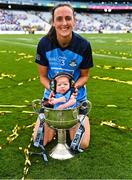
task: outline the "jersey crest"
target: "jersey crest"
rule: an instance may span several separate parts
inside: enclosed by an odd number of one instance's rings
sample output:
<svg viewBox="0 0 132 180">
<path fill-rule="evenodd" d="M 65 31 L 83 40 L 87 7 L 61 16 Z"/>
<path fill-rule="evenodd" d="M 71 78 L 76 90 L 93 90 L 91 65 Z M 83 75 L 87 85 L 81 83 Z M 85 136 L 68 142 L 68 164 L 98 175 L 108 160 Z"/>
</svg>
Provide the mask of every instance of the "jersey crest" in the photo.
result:
<svg viewBox="0 0 132 180">
<path fill-rule="evenodd" d="M 78 66 L 77 65 L 76 60 L 74 59 L 70 61 L 69 65 L 72 67 Z"/>
</svg>

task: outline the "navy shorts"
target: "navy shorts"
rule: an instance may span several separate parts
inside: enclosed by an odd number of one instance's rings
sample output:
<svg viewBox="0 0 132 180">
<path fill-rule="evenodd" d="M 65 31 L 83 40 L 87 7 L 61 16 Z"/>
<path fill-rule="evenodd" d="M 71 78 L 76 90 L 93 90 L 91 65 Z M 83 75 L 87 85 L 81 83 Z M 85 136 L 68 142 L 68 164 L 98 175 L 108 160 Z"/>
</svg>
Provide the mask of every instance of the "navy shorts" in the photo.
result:
<svg viewBox="0 0 132 180">
<path fill-rule="evenodd" d="M 81 105 L 79 109 L 79 114 L 82 115 L 87 115 L 88 111 L 88 102 L 87 101 L 83 101 L 82 103 L 81 101 Z"/>
</svg>

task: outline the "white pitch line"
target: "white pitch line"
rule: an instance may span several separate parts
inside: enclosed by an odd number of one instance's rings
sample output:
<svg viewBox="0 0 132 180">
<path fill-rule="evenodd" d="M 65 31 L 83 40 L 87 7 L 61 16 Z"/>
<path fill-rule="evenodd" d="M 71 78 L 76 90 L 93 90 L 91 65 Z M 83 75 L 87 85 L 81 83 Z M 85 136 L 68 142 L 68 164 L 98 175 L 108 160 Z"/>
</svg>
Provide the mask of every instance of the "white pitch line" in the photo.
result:
<svg viewBox="0 0 132 180">
<path fill-rule="evenodd" d="M 93 53 L 93 56 L 99 56 L 104 57 L 117 59 L 124 60 L 132 60 L 132 58 L 121 57 L 117 56 L 113 56 L 109 55 L 99 54 Z"/>
<path fill-rule="evenodd" d="M 124 58 L 117 56 L 113 56 L 109 55 L 99 54 L 93 53 L 93 56 L 97 56 L 104 57 L 117 59 L 126 60 L 132 60 L 132 58 Z M 37 45 L 30 44 L 22 42 L 18 42 L 6 40 L 0 40 L 0 42 L 6 42 L 14 44 L 20 45 L 31 46 L 29 47 L 33 46 L 31 47 L 37 47 Z"/>
<path fill-rule="evenodd" d="M 37 45 L 30 44 L 22 42 L 18 42 L 6 40 L 0 40 L 0 42 L 7 42 L 13 44 L 17 45 L 15 44 L 20 45 L 31 46 L 29 47 L 33 46 L 31 47 L 37 47 Z"/>
</svg>

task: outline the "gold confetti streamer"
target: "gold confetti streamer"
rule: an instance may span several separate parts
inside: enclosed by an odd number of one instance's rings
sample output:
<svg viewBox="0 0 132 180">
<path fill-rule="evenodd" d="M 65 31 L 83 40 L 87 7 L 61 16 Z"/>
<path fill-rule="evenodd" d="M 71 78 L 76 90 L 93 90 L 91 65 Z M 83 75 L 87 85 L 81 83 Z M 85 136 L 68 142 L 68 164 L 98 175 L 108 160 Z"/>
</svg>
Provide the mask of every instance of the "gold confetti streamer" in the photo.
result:
<svg viewBox="0 0 132 180">
<path fill-rule="evenodd" d="M 28 103 L 31 101 L 26 100 L 23 102 Z"/>
<path fill-rule="evenodd" d="M 21 83 L 18 83 L 18 87 L 19 86 L 23 85 L 23 82 L 19 82 Z"/>
<path fill-rule="evenodd" d="M 112 104 L 108 104 L 107 107 L 118 107 L 116 105 Z"/>
<path fill-rule="evenodd" d="M 22 113 L 33 114 L 37 114 L 33 111 L 22 111 Z"/>
<path fill-rule="evenodd" d="M 12 131 L 12 134 L 7 137 L 7 141 L 10 143 L 16 139 L 19 135 L 18 132 L 20 129 L 20 128 L 17 124 Z"/>
<path fill-rule="evenodd" d="M 117 67 L 105 65 L 96 65 L 97 68 L 110 69 L 121 70 L 132 71 L 132 67 Z"/>
<path fill-rule="evenodd" d="M 129 59 L 127 58 L 132 57 L 132 54 L 131 53 L 121 52 L 117 52 L 116 50 L 115 54 L 118 55 L 122 56 L 123 57 L 115 56 L 114 57 L 125 59 Z M 94 51 L 93 50 L 93 55 L 96 54 L 103 55 L 101 56 L 105 55 L 109 55 L 114 53 L 107 50 L 101 49 L 95 51 Z M 117 42 L 115 45 L 119 45 Z"/>
<path fill-rule="evenodd" d="M 7 78 L 11 79 L 15 77 L 16 75 L 15 74 L 11 74 L 1 73 L 0 78 L 0 79 Z"/>
<path fill-rule="evenodd" d="M 102 126 L 103 125 L 111 126 L 109 127 L 116 128 L 121 130 L 125 130 L 132 131 L 132 128 L 124 127 L 126 126 L 121 126 L 116 124 L 111 121 L 103 121 L 99 124 Z"/>
<path fill-rule="evenodd" d="M 1 145 L 0 146 L 1 148 L 0 149 L 1 149 L 8 144 L 12 143 L 19 135 L 19 131 L 24 129 L 28 129 L 29 128 L 34 127 L 35 123 L 32 123 L 32 124 L 25 126 L 18 126 L 18 124 L 15 124 L 17 125 L 13 128 L 12 133 L 13 134 L 10 134 L 7 138 L 6 137 L 7 141 L 5 144 Z M 1 130 L 0 130 L 1 132 L 3 131 Z"/>
<path fill-rule="evenodd" d="M 19 56 L 23 56 L 27 54 L 24 53 L 18 53 Z"/>
<path fill-rule="evenodd" d="M 19 150 L 22 150 L 24 148 L 20 147 L 19 146 Z"/>
<path fill-rule="evenodd" d="M 16 60 L 17 62 L 21 60 L 29 59 L 33 59 L 34 56 L 29 54 L 27 55 L 24 53 L 20 53 L 17 55 L 22 57 L 16 58 Z M 31 63 L 31 60 L 30 61 Z"/>
<path fill-rule="evenodd" d="M 22 179 L 24 180 L 28 173 L 29 169 L 31 165 L 30 156 L 30 149 L 32 142 L 33 138 L 31 137 L 30 141 L 27 147 L 27 148 L 24 149 L 25 160 L 23 172 L 23 176 Z"/>
<path fill-rule="evenodd" d="M 116 79 L 109 77 L 104 77 L 94 76 L 91 78 L 96 79 L 108 81 L 110 81 L 122 83 L 132 85 L 132 81 L 125 81 Z"/>
<path fill-rule="evenodd" d="M 23 128 L 25 129 L 29 128 L 34 127 L 34 125 L 37 123 L 33 123 L 30 125 L 28 125 Z"/>
<path fill-rule="evenodd" d="M 36 76 L 38 77 L 28 78 L 30 79 L 23 81 L 25 82 L 20 82 L 14 86 L 20 86 L 28 82 L 34 81 L 38 79 L 40 77 Z M 10 88 L 13 86 L 7 86 L 3 88 L 8 88 L 6 87 Z M 0 79 L 3 79 L 5 77 L 0 77 Z"/>
</svg>

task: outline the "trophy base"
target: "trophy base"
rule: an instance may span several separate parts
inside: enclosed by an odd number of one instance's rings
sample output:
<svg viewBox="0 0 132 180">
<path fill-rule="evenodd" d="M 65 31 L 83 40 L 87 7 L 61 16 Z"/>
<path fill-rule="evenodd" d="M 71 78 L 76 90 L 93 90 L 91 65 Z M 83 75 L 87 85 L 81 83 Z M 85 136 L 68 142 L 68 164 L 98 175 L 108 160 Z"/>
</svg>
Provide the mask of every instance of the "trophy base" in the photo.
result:
<svg viewBox="0 0 132 180">
<path fill-rule="evenodd" d="M 65 143 L 66 144 L 58 143 L 52 150 L 50 153 L 50 157 L 55 158 L 53 159 L 64 160 L 69 159 L 74 157 L 74 156 L 69 150 L 69 148 L 67 144 Z"/>
</svg>

